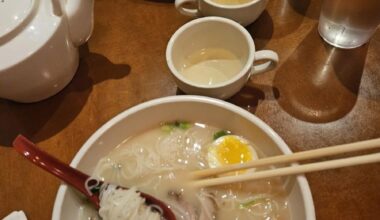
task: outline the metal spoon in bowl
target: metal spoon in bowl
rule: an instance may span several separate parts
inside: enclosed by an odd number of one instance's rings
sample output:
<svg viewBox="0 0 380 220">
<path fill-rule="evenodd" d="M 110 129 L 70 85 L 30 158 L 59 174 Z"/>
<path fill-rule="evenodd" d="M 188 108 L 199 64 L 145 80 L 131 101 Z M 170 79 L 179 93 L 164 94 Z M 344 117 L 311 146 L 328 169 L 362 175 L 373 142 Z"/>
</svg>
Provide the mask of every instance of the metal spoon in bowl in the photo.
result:
<svg viewBox="0 0 380 220">
<path fill-rule="evenodd" d="M 21 154 L 34 164 L 42 168 L 48 172 L 54 175 L 68 184 L 72 186 L 86 196 L 96 207 L 98 210 L 100 207 L 100 188 L 106 184 L 109 184 L 101 181 L 98 181 L 83 173 L 78 170 L 71 167 L 37 148 L 35 144 L 22 135 L 18 135 L 13 142 L 13 146 L 16 151 Z M 161 201 L 150 195 L 140 192 L 140 196 L 144 198 L 147 205 L 155 205 L 162 209 L 162 216 L 167 220 L 176 220 L 175 216 L 165 203 Z M 120 188 L 126 188 L 122 187 L 117 187 Z"/>
</svg>

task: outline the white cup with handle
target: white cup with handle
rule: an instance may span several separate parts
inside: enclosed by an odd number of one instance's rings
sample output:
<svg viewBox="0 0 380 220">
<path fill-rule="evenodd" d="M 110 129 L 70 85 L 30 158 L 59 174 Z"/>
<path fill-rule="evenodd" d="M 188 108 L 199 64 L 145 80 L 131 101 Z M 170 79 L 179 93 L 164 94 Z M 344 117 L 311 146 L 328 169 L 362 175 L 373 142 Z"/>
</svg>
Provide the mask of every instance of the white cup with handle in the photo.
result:
<svg viewBox="0 0 380 220">
<path fill-rule="evenodd" d="M 227 99 L 239 91 L 246 83 L 252 75 L 266 72 L 274 68 L 278 62 L 278 56 L 276 52 L 269 50 L 264 50 L 256 51 L 253 39 L 245 28 L 239 24 L 229 19 L 218 17 L 205 17 L 190 21 L 178 29 L 169 40 L 166 51 L 166 58 L 168 66 L 176 81 L 179 88 L 187 94 L 202 95 L 223 99 Z M 261 64 L 254 63 L 261 60 Z"/>
<path fill-rule="evenodd" d="M 182 14 L 188 16 L 194 17 L 211 16 L 216 16 L 228 18 L 233 20 L 239 23 L 244 26 L 246 26 L 255 21 L 265 9 L 268 2 L 268 0 L 175 0 L 175 6 L 178 11 Z"/>
</svg>

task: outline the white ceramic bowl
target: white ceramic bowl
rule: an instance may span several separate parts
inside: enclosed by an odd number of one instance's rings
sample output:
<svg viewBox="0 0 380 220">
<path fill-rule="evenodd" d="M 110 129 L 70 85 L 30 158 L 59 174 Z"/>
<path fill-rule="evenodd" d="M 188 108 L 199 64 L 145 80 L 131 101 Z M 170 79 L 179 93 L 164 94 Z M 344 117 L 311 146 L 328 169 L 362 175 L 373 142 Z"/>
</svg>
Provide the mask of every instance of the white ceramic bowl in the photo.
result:
<svg viewBox="0 0 380 220">
<path fill-rule="evenodd" d="M 268 156 L 280 154 L 290 154 L 292 153 L 286 144 L 269 126 L 252 114 L 232 104 L 219 100 L 211 98 L 199 96 L 173 96 L 152 100 L 133 107 L 119 114 L 109 121 L 94 133 L 83 146 L 72 161 L 71 165 L 86 173 L 91 174 L 98 160 L 105 155 L 118 144 L 127 137 L 137 134 L 155 126 L 162 122 L 177 120 L 197 121 L 223 128 L 228 128 L 233 132 L 241 135 L 249 139 L 257 146 L 262 146 L 261 150 Z M 292 220 L 315 220 L 314 206 L 308 183 L 304 175 L 299 175 L 295 178 L 286 178 L 286 188 L 289 192 L 289 201 Z M 77 193 L 72 189 L 63 183 L 59 188 L 56 198 L 52 218 L 54 220 L 76 220 L 79 213 L 79 207 L 81 200 Z"/>
<path fill-rule="evenodd" d="M 248 25 L 255 21 L 262 13 L 265 9 L 268 2 L 268 0 L 252 0 L 242 4 L 229 5 L 217 3 L 211 0 L 175 0 L 175 6 L 178 11 L 182 14 L 188 16 L 194 17 L 207 16 L 213 16 L 224 17 L 235 21 L 239 23 L 244 26 Z"/>
<path fill-rule="evenodd" d="M 169 68 L 179 88 L 187 94 L 194 95 L 200 95 L 223 99 L 228 99 L 239 91 L 245 85 L 252 75 L 263 73 L 271 70 L 276 67 L 279 59 L 277 53 L 271 50 L 262 50 L 256 51 L 254 42 L 248 31 L 241 25 L 229 19 L 218 17 L 205 17 L 193 20 L 180 27 L 172 36 L 167 44 L 166 53 L 166 60 Z M 195 52 L 207 48 L 217 48 L 224 49 L 235 54 L 243 65 L 240 71 L 229 79 L 218 83 L 209 85 L 199 83 L 187 78 L 183 75 L 181 70 L 187 58 Z M 256 63 L 261 62 L 261 64 Z"/>
</svg>

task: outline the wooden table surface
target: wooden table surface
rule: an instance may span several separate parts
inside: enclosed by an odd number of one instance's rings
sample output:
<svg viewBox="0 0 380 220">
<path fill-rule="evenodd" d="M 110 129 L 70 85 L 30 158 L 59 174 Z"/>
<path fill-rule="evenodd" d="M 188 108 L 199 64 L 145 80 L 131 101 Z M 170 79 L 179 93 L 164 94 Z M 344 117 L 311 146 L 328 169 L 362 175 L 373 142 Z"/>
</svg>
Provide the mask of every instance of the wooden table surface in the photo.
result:
<svg viewBox="0 0 380 220">
<path fill-rule="evenodd" d="M 166 44 L 175 30 L 191 19 L 179 14 L 171 3 L 165 0 L 96 0 L 95 5 L 95 29 L 87 45 L 81 47 L 81 59 L 79 68 L 72 82 L 60 93 L 44 101 L 32 104 L 21 104 L 0 99 L 0 219 L 13 210 L 24 210 L 30 220 L 50 219 L 56 192 L 60 183 L 58 179 L 33 166 L 9 147 L 16 134 L 23 133 L 37 143 L 44 150 L 69 163 L 82 145 L 100 126 L 117 114 L 137 104 L 159 97 L 175 95 L 179 93 L 165 61 Z M 253 77 L 242 90 L 228 101 L 248 110 L 270 125 L 285 141 L 293 151 L 309 150 L 328 146 L 380 137 L 380 31 L 376 32 L 370 43 L 353 50 L 342 50 L 331 47 L 322 41 L 317 32 L 320 2 L 316 0 L 271 0 L 267 8 L 258 20 L 247 28 L 254 38 L 257 49 L 269 49 L 277 51 L 281 60 L 276 70 Z M 367 219 L 380 219 L 380 164 L 362 166 L 307 174 L 313 196 L 317 219 Z"/>
</svg>

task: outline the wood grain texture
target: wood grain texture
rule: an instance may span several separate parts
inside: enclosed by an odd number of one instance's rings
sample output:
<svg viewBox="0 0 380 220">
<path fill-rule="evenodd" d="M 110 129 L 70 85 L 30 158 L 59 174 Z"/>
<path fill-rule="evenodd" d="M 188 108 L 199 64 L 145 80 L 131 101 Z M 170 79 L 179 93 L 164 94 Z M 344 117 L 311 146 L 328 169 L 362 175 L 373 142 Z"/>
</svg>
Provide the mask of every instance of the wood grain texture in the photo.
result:
<svg viewBox="0 0 380 220">
<path fill-rule="evenodd" d="M 81 146 L 94 131 L 115 115 L 135 105 L 155 98 L 178 94 L 178 90 L 166 64 L 165 57 L 166 44 L 175 30 L 190 19 L 179 14 L 168 0 L 96 0 L 95 5 L 95 28 L 89 43 L 81 47 L 81 62 L 75 77 L 65 89 L 55 96 L 44 101 L 32 104 L 22 104 L 0 99 L 0 219 L 15 209 L 23 209 L 31 220 L 50 219 L 56 192 L 60 182 L 56 178 L 33 166 L 10 148 L 10 142 L 18 133 L 22 133 L 37 143 L 42 149 L 69 163 Z M 353 50 L 342 50 L 331 47 L 322 41 L 317 32 L 320 0 L 279 0 L 269 2 L 267 9 L 256 22 L 247 27 L 254 39 L 257 49 L 271 49 L 279 52 L 280 64 L 275 70 L 253 77 L 242 90 L 228 101 L 246 109 L 266 122 L 283 138 L 293 151 L 300 151 L 380 137 L 380 31 L 376 32 L 369 44 Z M 380 215 L 380 164 L 362 166 L 307 174 L 314 200 L 318 220 L 337 219 L 357 219 L 378 220 Z"/>
</svg>

